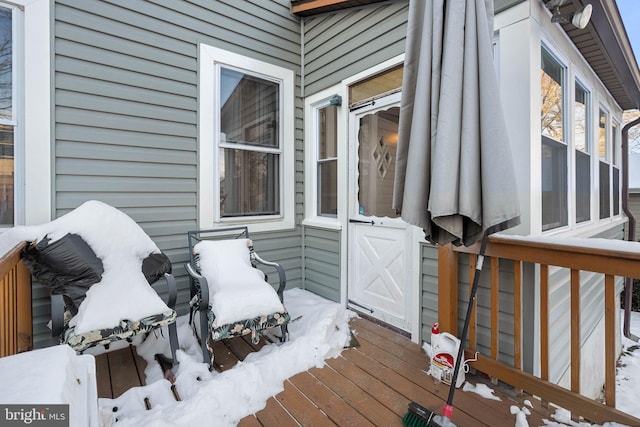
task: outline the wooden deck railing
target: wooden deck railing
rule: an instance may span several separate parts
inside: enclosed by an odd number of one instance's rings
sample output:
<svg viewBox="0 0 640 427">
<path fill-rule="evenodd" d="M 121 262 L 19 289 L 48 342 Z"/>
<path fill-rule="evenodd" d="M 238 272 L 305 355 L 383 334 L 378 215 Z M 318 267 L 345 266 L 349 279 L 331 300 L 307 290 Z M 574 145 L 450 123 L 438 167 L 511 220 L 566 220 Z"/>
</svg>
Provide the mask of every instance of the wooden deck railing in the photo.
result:
<svg viewBox="0 0 640 427">
<path fill-rule="evenodd" d="M 640 420 L 615 409 L 616 343 L 616 298 L 615 277 L 640 278 L 640 252 L 617 250 L 612 246 L 607 249 L 600 249 L 585 245 L 552 243 L 543 240 L 491 236 L 489 241 L 483 266 L 490 266 L 490 299 L 491 303 L 490 328 L 490 354 L 478 356 L 478 361 L 472 363 L 472 367 L 510 385 L 539 397 L 544 401 L 551 402 L 593 422 L 600 423 L 614 421 L 629 425 L 640 425 Z M 605 405 L 580 394 L 581 327 L 580 316 L 580 271 L 604 274 L 604 335 L 605 361 Z M 570 269 L 570 337 L 571 386 L 569 390 L 549 382 L 549 268 L 555 266 Z M 438 299 L 439 321 L 441 330 L 457 332 L 458 318 L 458 253 L 469 253 L 470 281 L 472 283 L 479 246 L 467 248 L 445 245 L 439 247 L 439 270 Z M 539 284 L 540 306 L 535 308 L 539 311 L 539 347 L 539 377 L 523 371 L 523 313 L 523 263 L 539 264 Z M 501 260 L 513 260 L 513 296 L 514 330 L 513 367 L 498 361 L 499 313 L 499 272 Z M 476 350 L 476 324 L 474 313 L 469 329 L 468 358 L 472 357 L 470 349 Z"/>
<path fill-rule="evenodd" d="M 0 258 L 0 357 L 7 356 L 32 349 L 32 320 L 31 297 L 31 277 L 27 269 L 20 260 L 20 253 L 25 244 L 20 244 Z"/>
</svg>

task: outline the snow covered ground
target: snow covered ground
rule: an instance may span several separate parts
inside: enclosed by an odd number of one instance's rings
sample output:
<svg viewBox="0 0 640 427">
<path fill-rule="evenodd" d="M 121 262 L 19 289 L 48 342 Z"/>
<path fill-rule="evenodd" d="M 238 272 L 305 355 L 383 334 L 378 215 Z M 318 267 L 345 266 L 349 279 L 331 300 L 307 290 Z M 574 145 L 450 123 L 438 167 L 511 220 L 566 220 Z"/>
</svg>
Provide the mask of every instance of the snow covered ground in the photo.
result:
<svg viewBox="0 0 640 427">
<path fill-rule="evenodd" d="M 287 378 L 316 366 L 323 366 L 325 358 L 336 357 L 350 340 L 348 322 L 353 313 L 334 303 L 301 289 L 292 289 L 285 292 L 285 303 L 293 321 L 289 326 L 290 340 L 282 344 L 270 344 L 251 354 L 233 368 L 222 373 L 210 372 L 202 360 L 201 350 L 194 337 L 186 317 L 179 318 L 178 330 L 181 347 L 185 349 L 177 354 L 180 364 L 177 370 L 175 383 L 183 401 L 177 402 L 170 391 L 170 384 L 163 376 L 162 372 L 154 357 L 159 352 L 170 355 L 167 339 L 159 335 L 152 335 L 141 345 L 137 347 L 139 353 L 147 362 L 146 376 L 148 385 L 131 389 L 116 399 L 99 399 L 100 417 L 104 426 L 111 425 L 117 417 L 117 426 L 188 426 L 200 424 L 205 420 L 215 420 L 215 426 L 234 426 L 241 419 L 263 408 L 268 398 L 283 390 L 283 383 Z M 152 403 L 152 409 L 147 411 L 143 403 L 146 396 Z"/>
</svg>

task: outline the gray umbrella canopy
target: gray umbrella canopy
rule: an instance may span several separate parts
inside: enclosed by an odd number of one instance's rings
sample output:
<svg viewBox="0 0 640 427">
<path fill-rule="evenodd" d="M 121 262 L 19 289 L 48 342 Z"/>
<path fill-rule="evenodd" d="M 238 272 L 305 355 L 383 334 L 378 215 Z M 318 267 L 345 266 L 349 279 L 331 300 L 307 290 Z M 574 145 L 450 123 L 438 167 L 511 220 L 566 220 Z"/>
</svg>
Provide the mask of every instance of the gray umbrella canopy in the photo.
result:
<svg viewBox="0 0 640 427">
<path fill-rule="evenodd" d="M 503 230 L 519 224 L 519 207 L 513 161 L 502 110 L 493 59 L 493 0 L 410 0 L 399 128 L 393 207 L 401 212 L 403 220 L 424 229 L 427 240 L 439 244 L 450 243 L 471 246 L 485 234 Z"/>
</svg>

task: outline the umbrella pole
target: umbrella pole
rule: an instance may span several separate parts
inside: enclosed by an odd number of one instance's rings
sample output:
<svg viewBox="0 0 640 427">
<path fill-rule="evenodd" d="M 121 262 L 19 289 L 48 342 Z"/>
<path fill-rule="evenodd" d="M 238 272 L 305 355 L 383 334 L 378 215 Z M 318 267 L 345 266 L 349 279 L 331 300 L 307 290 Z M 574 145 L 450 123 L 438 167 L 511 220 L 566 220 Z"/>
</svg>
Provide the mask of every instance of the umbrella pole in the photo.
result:
<svg viewBox="0 0 640 427">
<path fill-rule="evenodd" d="M 485 232 L 482 238 L 480 250 L 477 259 L 474 277 L 473 281 L 462 333 L 460 337 L 460 344 L 457 356 L 448 396 L 447 401 L 443 409 L 443 415 L 448 418 L 452 418 L 453 409 L 452 405 L 456 384 L 464 353 L 465 342 L 469 327 L 473 306 L 475 302 L 478 285 L 483 264 L 485 251 L 488 238 L 488 232 Z"/>
</svg>

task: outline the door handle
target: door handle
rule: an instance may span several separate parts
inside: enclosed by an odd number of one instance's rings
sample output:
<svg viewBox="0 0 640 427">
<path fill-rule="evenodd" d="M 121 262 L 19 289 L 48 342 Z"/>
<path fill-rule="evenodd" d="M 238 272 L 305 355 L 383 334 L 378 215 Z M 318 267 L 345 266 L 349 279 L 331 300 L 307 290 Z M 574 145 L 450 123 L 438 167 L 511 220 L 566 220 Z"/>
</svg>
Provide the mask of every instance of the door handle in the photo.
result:
<svg viewBox="0 0 640 427">
<path fill-rule="evenodd" d="M 354 219 L 349 219 L 349 222 L 352 223 L 357 223 L 368 224 L 375 225 L 375 221 L 373 220 L 369 221 Z"/>
</svg>

